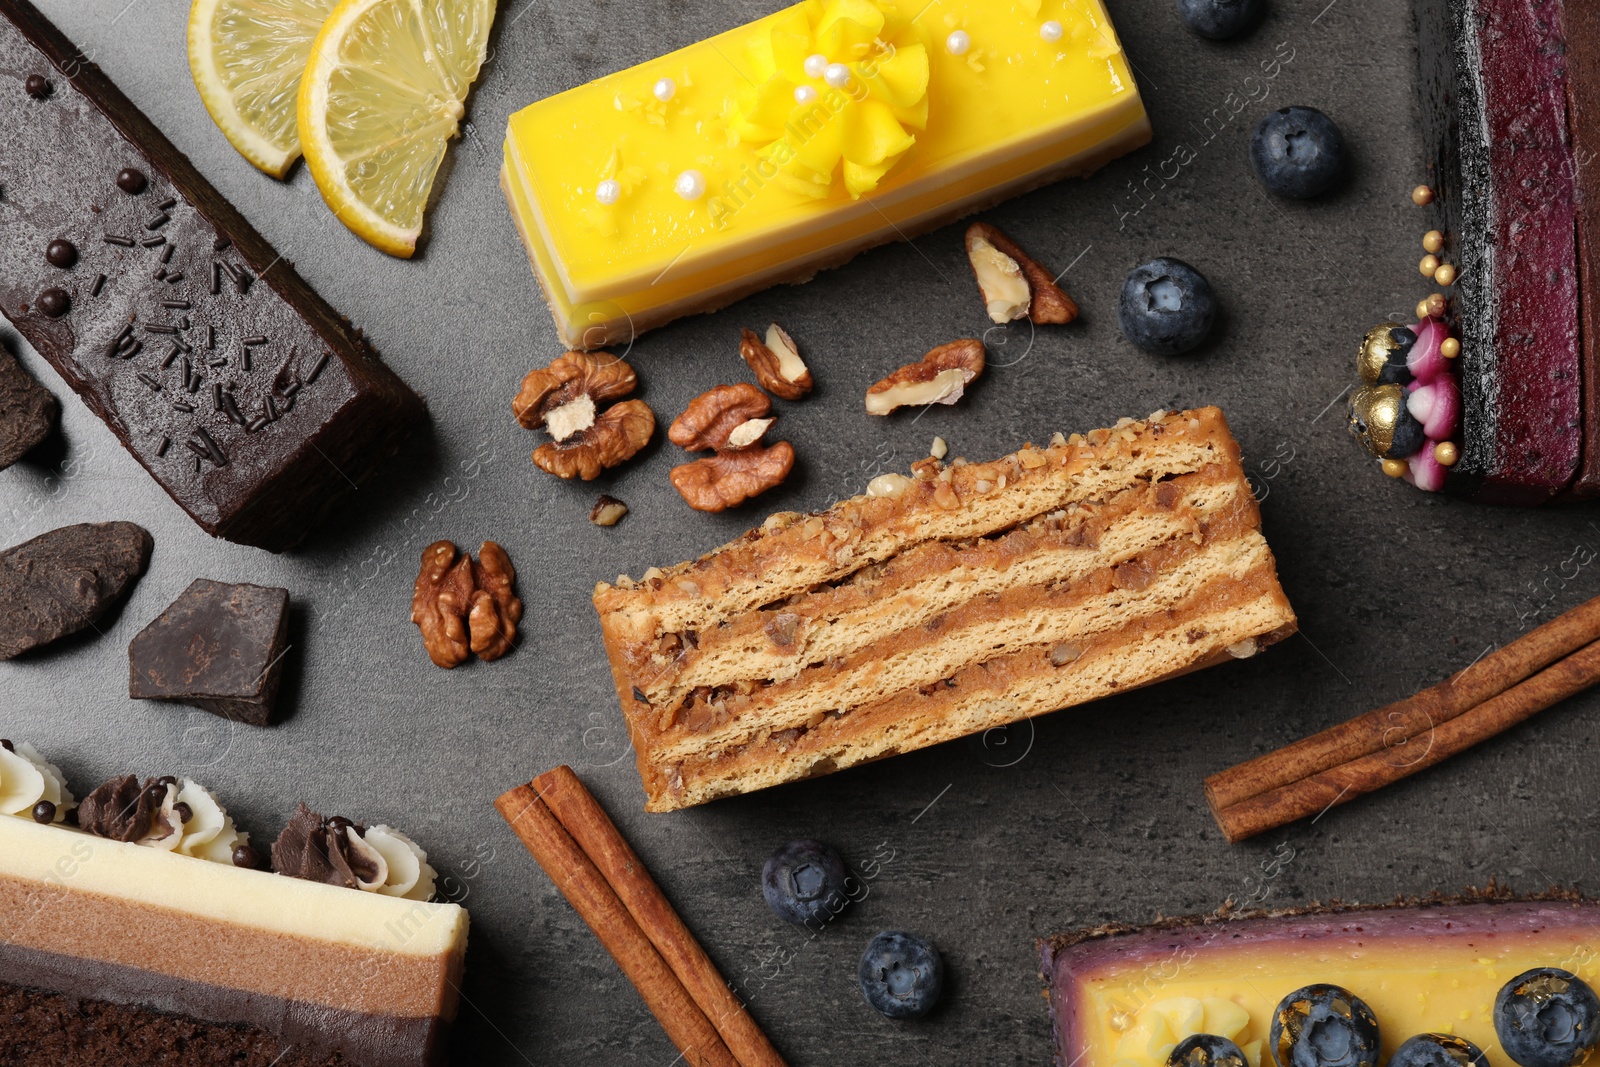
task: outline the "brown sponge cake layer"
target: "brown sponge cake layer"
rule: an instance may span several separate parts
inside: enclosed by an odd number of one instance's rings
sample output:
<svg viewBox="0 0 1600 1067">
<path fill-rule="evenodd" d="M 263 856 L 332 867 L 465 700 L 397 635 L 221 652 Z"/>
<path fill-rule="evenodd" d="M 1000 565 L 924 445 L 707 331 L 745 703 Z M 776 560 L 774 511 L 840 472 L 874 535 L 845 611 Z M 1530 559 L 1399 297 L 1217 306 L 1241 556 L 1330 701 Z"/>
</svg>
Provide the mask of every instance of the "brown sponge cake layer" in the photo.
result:
<svg viewBox="0 0 1600 1067">
<path fill-rule="evenodd" d="M 782 515 L 700 560 L 597 588 L 595 599 L 652 811 L 668 810 L 850 766 L 1095 698 L 1236 655 L 1247 655 L 1294 628 L 1294 616 L 1281 590 L 1235 444 L 1219 411 L 1205 409 L 1120 425 L 990 463 L 924 468 L 883 495 L 854 498 L 816 516 Z"/>
</svg>

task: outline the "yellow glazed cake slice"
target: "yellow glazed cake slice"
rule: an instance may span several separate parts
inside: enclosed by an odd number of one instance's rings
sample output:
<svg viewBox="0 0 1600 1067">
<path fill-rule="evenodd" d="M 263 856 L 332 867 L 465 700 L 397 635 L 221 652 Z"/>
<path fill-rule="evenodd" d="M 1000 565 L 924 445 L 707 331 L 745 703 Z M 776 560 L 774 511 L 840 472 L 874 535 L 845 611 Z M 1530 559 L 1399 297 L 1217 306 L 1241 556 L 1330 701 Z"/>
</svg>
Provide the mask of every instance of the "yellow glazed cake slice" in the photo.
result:
<svg viewBox="0 0 1600 1067">
<path fill-rule="evenodd" d="M 1148 142 L 1151 131 L 1130 69 L 1101 0 L 809 0 L 756 22 L 533 104 L 510 117 L 501 183 L 565 344 L 586 349 L 625 339 L 684 314 L 711 310 L 780 281 L 798 281 L 876 245 L 909 236 L 1041 184 L 1085 172 Z"/>
<path fill-rule="evenodd" d="M 884 475 L 863 495 L 815 515 L 784 514 L 698 560 L 597 587 L 594 599 L 651 811 L 667 811 L 824 773 L 1074 705 L 1254 652 L 1294 630 L 1295 616 L 1281 589 L 1235 442 L 1217 408 L 1133 420 L 977 465 L 920 461 L 915 477 Z"/>
</svg>

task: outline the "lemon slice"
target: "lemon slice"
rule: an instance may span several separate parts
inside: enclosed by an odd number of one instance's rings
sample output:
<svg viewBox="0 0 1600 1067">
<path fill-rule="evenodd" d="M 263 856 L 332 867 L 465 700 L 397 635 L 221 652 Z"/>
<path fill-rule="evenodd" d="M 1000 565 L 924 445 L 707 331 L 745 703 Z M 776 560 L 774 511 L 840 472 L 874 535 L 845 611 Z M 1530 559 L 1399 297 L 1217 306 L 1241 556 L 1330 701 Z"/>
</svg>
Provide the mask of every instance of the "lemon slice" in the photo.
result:
<svg viewBox="0 0 1600 1067">
<path fill-rule="evenodd" d="M 449 141 L 458 131 L 466 96 L 484 61 L 495 8 L 494 0 L 340 0 L 315 40 L 298 97 L 299 130 L 309 169 L 329 206 L 346 226 L 369 243 L 393 256 L 410 257 L 415 249 L 432 185 Z"/>
<path fill-rule="evenodd" d="M 200 95 L 214 121 L 233 146 L 254 166 L 280 179 L 301 153 L 296 114 L 298 88 L 314 39 L 337 0 L 193 0 L 188 27 L 188 50 L 192 76 Z"/>
</svg>

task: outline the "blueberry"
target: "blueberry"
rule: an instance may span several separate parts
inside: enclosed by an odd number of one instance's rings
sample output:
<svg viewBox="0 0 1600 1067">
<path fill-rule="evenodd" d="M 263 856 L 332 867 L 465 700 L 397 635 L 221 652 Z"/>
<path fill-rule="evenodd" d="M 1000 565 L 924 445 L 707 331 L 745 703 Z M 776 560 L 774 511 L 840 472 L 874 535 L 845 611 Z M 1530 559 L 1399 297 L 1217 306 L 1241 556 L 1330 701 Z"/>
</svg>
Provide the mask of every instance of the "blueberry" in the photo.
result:
<svg viewBox="0 0 1600 1067">
<path fill-rule="evenodd" d="M 802 839 L 781 845 L 767 860 L 762 870 L 762 888 L 767 904 L 779 918 L 797 925 L 826 923 L 848 903 L 845 890 L 846 868 L 837 852 L 818 841 Z"/>
<path fill-rule="evenodd" d="M 1490 1067 L 1487 1059 L 1482 1051 L 1470 1041 L 1455 1035 L 1436 1033 L 1422 1033 L 1409 1038 L 1399 1046 L 1389 1060 L 1389 1067 Z"/>
<path fill-rule="evenodd" d="M 1276 1007 L 1270 1028 L 1269 1044 L 1278 1067 L 1377 1067 L 1380 1047 L 1379 1024 L 1367 1004 L 1343 988 L 1328 984 L 1313 984 L 1295 991 L 1282 999 Z"/>
<path fill-rule="evenodd" d="M 1118 312 L 1119 324 L 1128 340 L 1144 351 L 1162 355 L 1182 354 L 1198 346 L 1210 332 L 1215 317 L 1216 299 L 1206 278 L 1190 265 L 1176 258 L 1160 257 L 1138 266 L 1128 275 L 1122 290 Z"/>
<path fill-rule="evenodd" d="M 1175 1046 L 1166 1061 L 1167 1067 L 1248 1067 L 1244 1054 L 1237 1044 L 1225 1037 L 1201 1033 L 1185 1038 Z"/>
<path fill-rule="evenodd" d="M 1547 967 L 1529 970 L 1506 983 L 1498 993 L 1494 1007 L 1495 1030 L 1505 1052 L 1522 1067 L 1576 1067 L 1586 1061 L 1600 1036 L 1600 999 L 1586 982 L 1565 970 Z"/>
<path fill-rule="evenodd" d="M 1304 199 L 1318 196 L 1332 187 L 1343 169 L 1345 149 L 1339 129 L 1327 115 L 1313 107 L 1291 106 L 1268 114 L 1259 123 L 1252 137 L 1250 151 L 1252 164 L 1261 183 L 1268 191 L 1282 197 Z"/>
<path fill-rule="evenodd" d="M 1186 26 L 1197 35 L 1214 40 L 1221 40 L 1235 36 L 1253 24 L 1262 10 L 1262 0 L 1177 0 L 1178 12 Z"/>
<path fill-rule="evenodd" d="M 931 943 L 912 934 L 896 931 L 883 931 L 873 938 L 859 964 L 858 979 L 863 995 L 872 1007 L 889 1018 L 905 1019 L 923 1016 L 934 1007 L 942 990 L 943 968 L 941 956 Z"/>
</svg>

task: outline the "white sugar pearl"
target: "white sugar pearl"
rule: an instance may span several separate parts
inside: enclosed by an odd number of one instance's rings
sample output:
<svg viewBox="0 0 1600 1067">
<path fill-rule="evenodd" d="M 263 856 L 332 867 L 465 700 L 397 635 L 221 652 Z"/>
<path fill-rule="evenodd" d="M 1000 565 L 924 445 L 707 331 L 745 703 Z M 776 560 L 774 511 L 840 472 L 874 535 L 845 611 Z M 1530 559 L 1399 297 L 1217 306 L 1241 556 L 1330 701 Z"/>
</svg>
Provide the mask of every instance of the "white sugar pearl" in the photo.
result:
<svg viewBox="0 0 1600 1067">
<path fill-rule="evenodd" d="M 1064 34 L 1064 27 L 1059 21 L 1049 20 L 1042 24 L 1039 31 L 1042 39 L 1049 42 L 1055 42 L 1061 40 Z"/>
<path fill-rule="evenodd" d="M 821 54 L 814 54 L 807 57 L 802 65 L 807 76 L 815 79 L 823 77 L 829 65 L 827 57 Z"/>
<path fill-rule="evenodd" d="M 604 205 L 611 205 L 617 203 L 622 194 L 622 188 L 619 182 L 613 179 L 608 179 L 600 182 L 596 188 L 595 194 L 597 201 Z"/>
<path fill-rule="evenodd" d="M 662 78 L 653 86 L 653 95 L 660 101 L 665 103 L 671 100 L 676 94 L 677 86 L 674 80 L 670 78 Z"/>
<path fill-rule="evenodd" d="M 969 34 L 961 30 L 956 30 L 949 34 L 945 43 L 947 51 L 954 56 L 962 56 L 967 54 L 971 46 L 971 40 Z"/>
<path fill-rule="evenodd" d="M 706 180 L 703 174 L 698 170 L 690 169 L 683 172 L 678 176 L 674 184 L 674 188 L 678 195 L 686 200 L 697 200 L 704 196 L 706 189 Z"/>
<path fill-rule="evenodd" d="M 818 93 L 816 89 L 810 86 L 799 86 L 794 91 L 794 98 L 797 103 L 804 105 L 815 102 L 818 98 Z"/>
<path fill-rule="evenodd" d="M 828 65 L 824 73 L 824 79 L 829 86 L 841 89 L 849 84 L 851 76 L 849 68 L 845 65 L 840 63 L 834 63 Z"/>
</svg>

